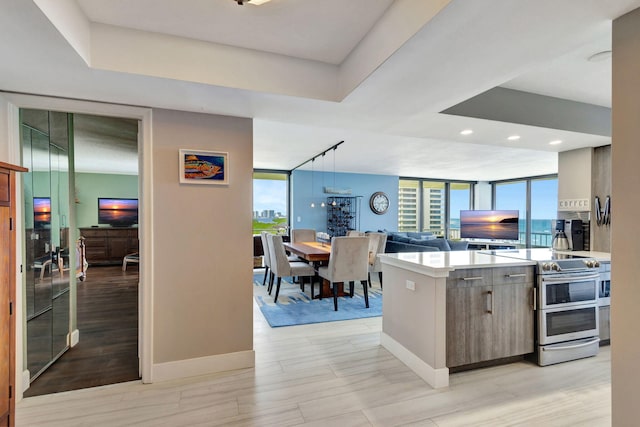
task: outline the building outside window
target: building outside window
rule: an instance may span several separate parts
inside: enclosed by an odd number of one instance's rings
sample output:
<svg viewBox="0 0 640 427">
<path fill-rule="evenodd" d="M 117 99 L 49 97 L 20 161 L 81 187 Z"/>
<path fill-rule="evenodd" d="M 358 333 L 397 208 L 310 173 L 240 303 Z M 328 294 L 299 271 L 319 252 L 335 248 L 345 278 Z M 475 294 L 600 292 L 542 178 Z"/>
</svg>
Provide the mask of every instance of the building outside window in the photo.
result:
<svg viewBox="0 0 640 427">
<path fill-rule="evenodd" d="M 422 210 L 423 214 L 422 221 L 422 227 L 420 231 L 429 231 L 436 235 L 441 236 L 445 236 L 445 211 L 447 202 L 445 192 L 445 182 L 431 181 L 422 181 L 422 193 L 423 197 Z"/>
<path fill-rule="evenodd" d="M 287 234 L 289 223 L 288 217 L 289 195 L 289 172 L 267 171 L 255 171 L 253 178 L 253 234 L 259 234 L 261 231 L 266 230 L 278 234 Z"/>
<path fill-rule="evenodd" d="M 419 194 L 418 189 L 419 181 L 415 180 L 399 180 L 398 217 L 398 231 L 418 231 L 419 224 L 418 209 Z"/>
<path fill-rule="evenodd" d="M 457 182 L 441 181 L 413 178 L 399 179 L 399 200 L 398 231 L 429 231 L 438 236 L 448 236 L 452 238 L 459 238 L 459 211 L 472 208 L 473 182 Z"/>
</svg>

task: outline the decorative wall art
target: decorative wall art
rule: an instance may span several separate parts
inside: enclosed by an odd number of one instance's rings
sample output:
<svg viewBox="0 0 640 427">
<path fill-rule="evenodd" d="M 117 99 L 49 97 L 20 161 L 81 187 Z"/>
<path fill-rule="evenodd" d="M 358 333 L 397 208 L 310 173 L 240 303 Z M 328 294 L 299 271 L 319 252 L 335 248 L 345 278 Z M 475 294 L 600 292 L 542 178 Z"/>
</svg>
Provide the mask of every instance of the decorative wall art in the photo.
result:
<svg viewBox="0 0 640 427">
<path fill-rule="evenodd" d="M 228 152 L 220 152 L 180 149 L 179 154 L 180 183 L 199 184 L 228 185 L 229 181 L 228 156 Z"/>
</svg>

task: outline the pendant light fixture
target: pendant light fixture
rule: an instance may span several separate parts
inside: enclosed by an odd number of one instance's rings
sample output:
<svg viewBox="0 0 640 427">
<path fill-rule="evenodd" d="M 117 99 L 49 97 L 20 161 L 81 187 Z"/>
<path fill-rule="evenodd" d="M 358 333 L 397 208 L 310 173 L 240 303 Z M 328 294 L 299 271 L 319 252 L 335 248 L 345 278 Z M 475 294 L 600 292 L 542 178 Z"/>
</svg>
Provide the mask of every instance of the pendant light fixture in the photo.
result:
<svg viewBox="0 0 640 427">
<path fill-rule="evenodd" d="M 322 187 L 324 192 L 325 186 L 324 187 L 325 178 L 325 163 L 324 158 L 325 160 L 325 155 L 323 152 L 322 157 Z M 324 195 L 320 206 L 320 207 L 324 208 L 326 205 L 324 201 Z"/>
<path fill-rule="evenodd" d="M 323 185 L 324 183 L 324 176 L 325 172 L 324 167 L 324 157 L 328 151 L 333 150 L 334 154 L 333 163 L 334 161 L 333 170 L 334 168 L 333 174 L 334 188 L 335 190 L 335 151 L 339 145 L 343 144 L 345 141 L 341 141 L 336 144 L 320 153 L 305 161 L 292 169 L 291 172 L 299 168 L 307 163 L 311 160 L 312 166 L 312 175 L 311 179 L 312 183 L 311 199 L 310 207 L 315 209 L 314 194 L 314 162 L 317 157 L 322 156 L 323 158 Z M 321 204 L 322 207 L 327 206 L 323 199 L 323 201 Z M 333 207 L 337 204 L 334 199 L 332 203 Z M 325 187 L 322 191 L 327 191 Z"/>
<path fill-rule="evenodd" d="M 311 178 L 312 184 L 311 198 L 312 200 L 310 206 L 311 208 L 315 208 L 314 197 L 314 166 L 315 158 L 311 160 L 312 166 L 312 174 Z"/>
<path fill-rule="evenodd" d="M 336 186 L 335 181 L 336 170 L 335 166 L 335 162 L 336 150 L 337 146 L 333 148 L 333 187 L 335 191 Z M 336 206 L 337 202 L 336 204 L 335 197 L 334 200 L 332 202 L 332 206 Z"/>
</svg>

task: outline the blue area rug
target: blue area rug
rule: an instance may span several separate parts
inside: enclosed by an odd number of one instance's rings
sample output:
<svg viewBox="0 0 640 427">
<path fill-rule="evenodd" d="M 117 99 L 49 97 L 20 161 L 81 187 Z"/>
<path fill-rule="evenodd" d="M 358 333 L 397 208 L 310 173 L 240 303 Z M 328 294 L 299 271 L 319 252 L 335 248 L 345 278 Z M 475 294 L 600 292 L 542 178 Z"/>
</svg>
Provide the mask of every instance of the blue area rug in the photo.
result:
<svg viewBox="0 0 640 427">
<path fill-rule="evenodd" d="M 298 284 L 293 284 L 289 278 L 283 279 L 277 304 L 272 301 L 275 294 L 275 285 L 271 296 L 267 294 L 266 285 L 262 287 L 263 274 L 255 274 L 253 282 L 255 299 L 263 315 L 271 327 L 278 327 L 327 322 L 382 316 L 382 292 L 375 282 L 369 290 L 369 302 L 370 308 L 366 308 L 362 291 L 362 285 L 356 283 L 354 297 L 338 297 L 338 311 L 334 311 L 333 297 L 321 299 L 310 299 L 310 286 L 307 282 L 305 288 L 306 292 L 302 292 Z M 316 294 L 319 286 L 316 282 Z"/>
</svg>

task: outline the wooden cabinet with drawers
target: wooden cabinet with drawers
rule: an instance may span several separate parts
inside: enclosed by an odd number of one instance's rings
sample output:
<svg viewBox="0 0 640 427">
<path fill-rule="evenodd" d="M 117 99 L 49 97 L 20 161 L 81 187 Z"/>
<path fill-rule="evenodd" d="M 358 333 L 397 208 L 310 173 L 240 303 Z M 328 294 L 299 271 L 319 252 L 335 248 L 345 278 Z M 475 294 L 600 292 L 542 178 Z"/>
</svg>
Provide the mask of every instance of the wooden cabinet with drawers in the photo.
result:
<svg viewBox="0 0 640 427">
<path fill-rule="evenodd" d="M 87 262 L 91 265 L 100 265 L 117 264 L 122 263 L 124 256 L 131 253 L 138 252 L 138 228 L 81 228 L 80 233 L 85 239 L 85 249 Z"/>
</svg>

